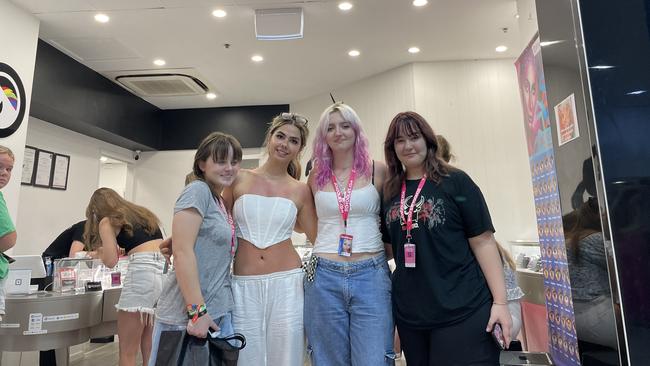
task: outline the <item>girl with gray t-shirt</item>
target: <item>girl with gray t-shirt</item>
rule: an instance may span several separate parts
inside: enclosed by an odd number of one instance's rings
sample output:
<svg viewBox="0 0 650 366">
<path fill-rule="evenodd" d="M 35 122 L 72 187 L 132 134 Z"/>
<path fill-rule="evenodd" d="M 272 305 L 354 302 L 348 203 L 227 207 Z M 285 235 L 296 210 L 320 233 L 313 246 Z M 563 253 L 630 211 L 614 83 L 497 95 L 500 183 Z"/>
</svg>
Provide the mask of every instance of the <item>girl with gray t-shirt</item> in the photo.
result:
<svg viewBox="0 0 650 366">
<path fill-rule="evenodd" d="M 215 132 L 206 137 L 199 146 L 195 155 L 193 171 L 197 179 L 186 186 L 175 204 L 172 228 L 173 252 L 175 268 L 167 278 L 156 309 L 156 320 L 153 333 L 152 351 L 149 366 L 155 365 L 162 332 L 168 330 L 186 330 L 189 335 L 204 338 L 209 330 L 217 332 L 223 337 L 234 333 L 232 325 L 232 311 L 234 306 L 230 278 L 230 265 L 235 247 L 234 227 L 231 215 L 226 209 L 220 193 L 226 187 L 231 185 L 237 175 L 242 155 L 241 145 L 234 137 L 219 132 Z M 202 352 L 193 348 L 190 352 Z"/>
</svg>

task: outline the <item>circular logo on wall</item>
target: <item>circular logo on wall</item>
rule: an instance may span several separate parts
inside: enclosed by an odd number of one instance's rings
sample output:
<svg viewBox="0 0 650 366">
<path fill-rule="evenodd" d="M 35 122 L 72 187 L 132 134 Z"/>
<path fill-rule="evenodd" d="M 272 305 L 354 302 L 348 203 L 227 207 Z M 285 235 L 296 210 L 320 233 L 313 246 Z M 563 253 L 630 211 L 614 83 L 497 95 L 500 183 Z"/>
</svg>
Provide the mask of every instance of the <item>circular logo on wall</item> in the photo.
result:
<svg viewBox="0 0 650 366">
<path fill-rule="evenodd" d="M 21 80 L 17 72 L 9 65 L 0 62 L 0 137 L 6 137 L 12 135 L 20 127 L 25 113 L 26 105 L 26 97 L 24 88 Z"/>
</svg>

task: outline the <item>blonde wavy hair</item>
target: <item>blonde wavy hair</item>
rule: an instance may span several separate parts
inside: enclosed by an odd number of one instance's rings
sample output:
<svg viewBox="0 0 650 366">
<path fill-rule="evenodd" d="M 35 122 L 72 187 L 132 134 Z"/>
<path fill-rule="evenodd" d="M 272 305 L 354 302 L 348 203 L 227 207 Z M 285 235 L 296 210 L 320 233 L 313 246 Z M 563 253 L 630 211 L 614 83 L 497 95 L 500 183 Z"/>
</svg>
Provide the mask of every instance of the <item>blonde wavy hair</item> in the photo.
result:
<svg viewBox="0 0 650 366">
<path fill-rule="evenodd" d="M 103 187 L 96 190 L 92 195 L 86 210 L 86 217 L 87 219 L 84 230 L 84 242 L 89 248 L 96 249 L 101 245 L 101 238 L 99 237 L 98 228 L 99 223 L 103 218 L 108 217 L 112 225 L 120 227 L 127 235 L 132 236 L 135 227 L 140 227 L 145 230 L 148 234 L 153 235 L 159 228 L 160 221 L 151 211 L 144 207 L 137 205 L 122 198 L 118 193 L 111 189 Z"/>
<path fill-rule="evenodd" d="M 265 141 L 263 146 L 268 147 L 268 144 L 271 138 L 277 129 L 285 125 L 293 125 L 299 130 L 300 138 L 300 147 L 298 155 L 289 164 L 287 168 L 288 174 L 298 181 L 301 175 L 301 170 L 300 157 L 303 150 L 306 145 L 309 134 L 309 130 L 307 126 L 308 122 L 307 118 L 295 113 L 287 113 L 285 112 L 275 117 L 271 122 L 267 131 Z"/>
</svg>

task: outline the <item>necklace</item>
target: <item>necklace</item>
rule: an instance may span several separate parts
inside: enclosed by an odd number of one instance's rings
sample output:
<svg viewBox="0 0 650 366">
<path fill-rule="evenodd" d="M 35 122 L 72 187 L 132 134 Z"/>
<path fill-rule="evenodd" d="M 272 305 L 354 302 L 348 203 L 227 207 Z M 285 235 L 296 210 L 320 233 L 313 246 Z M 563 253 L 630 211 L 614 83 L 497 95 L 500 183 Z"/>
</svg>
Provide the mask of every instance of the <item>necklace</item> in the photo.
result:
<svg viewBox="0 0 650 366">
<path fill-rule="evenodd" d="M 333 174 L 339 187 L 344 187 L 348 180 L 351 170 L 345 169 L 345 175 L 337 176 L 339 175 Z M 339 197 L 344 198 L 345 198 L 345 191 L 344 189 L 339 192 Z"/>
</svg>

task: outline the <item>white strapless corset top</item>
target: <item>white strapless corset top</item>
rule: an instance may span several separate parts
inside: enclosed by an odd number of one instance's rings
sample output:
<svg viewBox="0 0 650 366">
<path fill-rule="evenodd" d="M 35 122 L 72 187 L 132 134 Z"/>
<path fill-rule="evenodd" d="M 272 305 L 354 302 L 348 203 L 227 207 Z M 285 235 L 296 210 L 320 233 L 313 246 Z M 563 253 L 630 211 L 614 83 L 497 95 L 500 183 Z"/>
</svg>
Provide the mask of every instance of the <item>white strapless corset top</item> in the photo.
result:
<svg viewBox="0 0 650 366">
<path fill-rule="evenodd" d="M 264 249 L 288 239 L 291 237 L 295 224 L 297 216 L 297 208 L 294 202 L 288 198 L 280 197 L 270 197 L 253 194 L 243 194 L 235 201 L 233 209 L 233 218 L 235 222 L 237 236 L 251 243 L 260 249 Z"/>
</svg>

